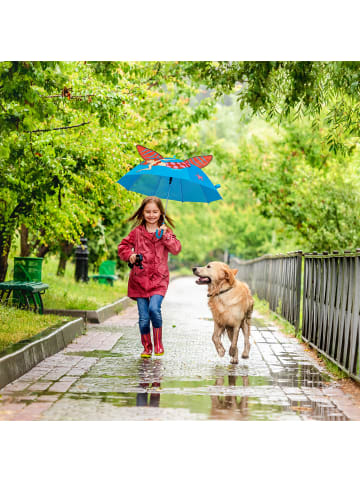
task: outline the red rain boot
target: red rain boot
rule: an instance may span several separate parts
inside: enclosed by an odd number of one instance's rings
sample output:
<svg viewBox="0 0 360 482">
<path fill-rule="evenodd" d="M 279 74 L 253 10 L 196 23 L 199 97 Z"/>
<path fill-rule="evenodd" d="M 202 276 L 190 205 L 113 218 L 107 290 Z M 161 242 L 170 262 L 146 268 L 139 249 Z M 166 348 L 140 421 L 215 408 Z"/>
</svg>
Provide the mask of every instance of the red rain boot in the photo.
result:
<svg viewBox="0 0 360 482">
<path fill-rule="evenodd" d="M 147 334 L 141 334 L 141 341 L 144 347 L 144 351 L 141 353 L 141 357 L 144 358 L 148 358 L 152 356 L 152 345 L 151 336 L 150 332 Z"/>
<path fill-rule="evenodd" d="M 158 328 L 153 327 L 154 348 L 155 355 L 159 356 L 164 354 L 164 350 L 162 342 L 162 327 Z"/>
</svg>

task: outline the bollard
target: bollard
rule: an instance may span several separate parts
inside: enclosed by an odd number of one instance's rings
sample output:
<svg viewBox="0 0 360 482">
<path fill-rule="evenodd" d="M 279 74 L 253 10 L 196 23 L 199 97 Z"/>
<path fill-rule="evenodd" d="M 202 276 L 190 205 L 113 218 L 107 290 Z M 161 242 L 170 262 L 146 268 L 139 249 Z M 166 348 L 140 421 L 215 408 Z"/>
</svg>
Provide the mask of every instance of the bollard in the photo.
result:
<svg viewBox="0 0 360 482">
<path fill-rule="evenodd" d="M 78 283 L 79 281 L 83 282 L 89 282 L 88 271 L 88 257 L 89 253 L 87 245 L 87 238 L 80 238 L 80 242 L 81 244 L 76 247 L 75 252 L 75 279 Z"/>
</svg>

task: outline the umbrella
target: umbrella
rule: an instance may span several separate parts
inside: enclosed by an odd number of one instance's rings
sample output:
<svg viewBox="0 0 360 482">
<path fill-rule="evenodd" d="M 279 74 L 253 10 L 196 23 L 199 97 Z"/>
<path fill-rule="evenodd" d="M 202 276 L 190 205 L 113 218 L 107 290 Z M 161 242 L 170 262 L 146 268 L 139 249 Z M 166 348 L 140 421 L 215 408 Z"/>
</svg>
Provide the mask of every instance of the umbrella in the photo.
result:
<svg viewBox="0 0 360 482">
<path fill-rule="evenodd" d="M 195 156 L 184 161 L 174 158 L 165 158 L 156 152 L 143 146 L 137 145 L 137 149 L 144 161 L 135 167 L 125 175 L 117 182 L 128 190 L 143 194 L 149 196 L 156 196 L 160 198 L 167 199 L 164 219 L 169 199 L 184 202 L 203 202 L 209 203 L 223 198 L 217 190 L 220 186 L 219 184 L 214 186 L 208 177 L 202 170 L 212 159 L 212 155 L 200 156 Z M 156 232 L 156 237 L 161 238 L 163 230 L 162 229 L 160 235 Z"/>
</svg>

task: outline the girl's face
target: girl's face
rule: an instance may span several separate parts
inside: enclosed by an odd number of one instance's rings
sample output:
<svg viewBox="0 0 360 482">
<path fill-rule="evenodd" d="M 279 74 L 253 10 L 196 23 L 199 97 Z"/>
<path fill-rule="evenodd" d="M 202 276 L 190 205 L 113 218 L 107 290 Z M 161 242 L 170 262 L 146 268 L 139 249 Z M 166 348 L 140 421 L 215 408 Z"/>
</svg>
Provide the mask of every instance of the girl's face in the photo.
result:
<svg viewBox="0 0 360 482">
<path fill-rule="evenodd" d="M 161 215 L 161 211 L 155 203 L 151 201 L 152 202 L 148 202 L 144 208 L 143 213 L 144 218 L 146 222 L 146 223 L 153 224 L 157 224 L 159 219 Z"/>
</svg>

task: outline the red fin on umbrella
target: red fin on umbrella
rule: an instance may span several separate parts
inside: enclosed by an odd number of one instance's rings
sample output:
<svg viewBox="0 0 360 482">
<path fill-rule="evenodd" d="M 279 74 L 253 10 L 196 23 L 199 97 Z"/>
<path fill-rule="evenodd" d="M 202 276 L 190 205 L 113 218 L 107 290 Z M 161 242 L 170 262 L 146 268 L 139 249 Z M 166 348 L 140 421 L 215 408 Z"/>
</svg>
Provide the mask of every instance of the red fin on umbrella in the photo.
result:
<svg viewBox="0 0 360 482">
<path fill-rule="evenodd" d="M 213 156 L 211 155 L 208 155 L 204 156 L 197 156 L 187 159 L 185 162 L 187 161 L 196 166 L 200 168 L 202 168 L 208 165 L 212 159 Z"/>
<path fill-rule="evenodd" d="M 136 147 L 141 157 L 146 161 L 150 161 L 163 159 L 163 156 L 162 156 L 158 153 L 152 150 L 147 148 L 140 145 L 136 145 Z"/>
</svg>

